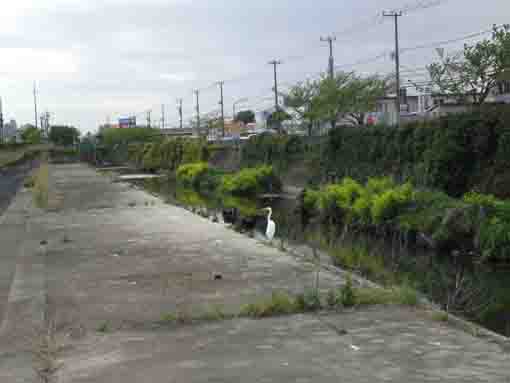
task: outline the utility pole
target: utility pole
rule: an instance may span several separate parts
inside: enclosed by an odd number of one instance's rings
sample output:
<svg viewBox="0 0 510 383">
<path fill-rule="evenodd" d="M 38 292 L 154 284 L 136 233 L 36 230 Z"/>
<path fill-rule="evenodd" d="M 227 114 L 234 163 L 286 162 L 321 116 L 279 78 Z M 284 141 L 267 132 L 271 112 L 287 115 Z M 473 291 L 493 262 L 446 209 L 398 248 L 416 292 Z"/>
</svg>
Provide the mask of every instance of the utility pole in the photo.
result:
<svg viewBox="0 0 510 383">
<path fill-rule="evenodd" d="M 161 104 L 161 129 L 164 129 L 165 127 L 165 108 L 164 104 Z"/>
<path fill-rule="evenodd" d="M 328 42 L 329 46 L 329 53 L 330 51 L 329 57 L 329 61 L 328 70 L 330 79 L 334 79 L 334 63 L 333 46 L 333 42 L 337 40 L 335 36 L 328 36 L 326 37 L 321 37 L 320 40 L 322 42 Z"/>
<path fill-rule="evenodd" d="M 33 87 L 33 95 L 34 103 L 35 119 L 34 117 L 35 126 L 36 130 L 38 127 L 38 121 L 37 104 L 37 94 L 36 87 L 36 83 L 34 80 Z"/>
<path fill-rule="evenodd" d="M 182 99 L 178 99 L 178 107 L 177 105 L 179 116 L 179 126 L 182 131 L 183 126 L 183 122 L 182 105 L 183 100 Z"/>
<path fill-rule="evenodd" d="M 50 113 L 47 111 L 46 110 L 45 117 L 45 121 L 46 133 L 47 137 L 49 137 L 49 133 L 50 123 L 49 125 Z"/>
<path fill-rule="evenodd" d="M 393 11 L 389 12 L 383 12 L 384 17 L 394 17 L 395 33 L 395 48 L 396 80 L 396 125 L 399 126 L 400 124 L 400 107 L 401 103 L 400 88 L 400 66 L 399 43 L 399 37 L 398 22 L 398 18 L 402 16 L 402 12 Z"/>
<path fill-rule="evenodd" d="M 2 100 L 0 96 L 0 144 L 4 143 L 4 132 L 3 109 Z"/>
<path fill-rule="evenodd" d="M 199 99 L 199 95 L 200 91 L 197 89 L 193 91 L 196 97 L 196 116 L 197 132 L 198 137 L 200 134 L 200 116 Z"/>
<path fill-rule="evenodd" d="M 147 128 L 151 128 L 151 110 L 147 110 Z"/>
<path fill-rule="evenodd" d="M 280 65 L 282 62 L 278 60 L 273 60 L 268 63 L 273 66 L 274 70 L 274 86 L 275 106 L 275 114 L 278 116 L 279 107 L 278 98 L 277 75 L 277 65 Z M 279 133 L 281 129 L 280 122 L 278 119 L 277 124 L 277 129 Z"/>
<path fill-rule="evenodd" d="M 222 133 L 222 137 L 225 137 L 225 127 L 224 110 L 224 106 L 223 87 L 224 83 L 223 81 L 219 81 L 218 84 L 220 88 L 220 101 L 219 103 L 221 107 L 221 119 Z"/>
</svg>

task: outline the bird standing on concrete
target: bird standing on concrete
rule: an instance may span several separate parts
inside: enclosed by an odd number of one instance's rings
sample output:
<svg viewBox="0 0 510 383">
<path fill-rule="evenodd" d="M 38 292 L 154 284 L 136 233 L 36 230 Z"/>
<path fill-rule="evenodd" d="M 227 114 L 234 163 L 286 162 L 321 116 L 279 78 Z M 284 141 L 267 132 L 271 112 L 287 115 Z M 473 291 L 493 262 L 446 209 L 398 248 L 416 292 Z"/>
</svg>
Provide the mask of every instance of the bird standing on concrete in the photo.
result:
<svg viewBox="0 0 510 383">
<path fill-rule="evenodd" d="M 272 213 L 272 208 L 270 207 L 269 207 L 262 209 L 268 212 L 267 219 L 266 236 L 269 241 L 271 241 L 274 237 L 276 230 L 276 226 L 275 222 L 271 219 Z"/>
</svg>

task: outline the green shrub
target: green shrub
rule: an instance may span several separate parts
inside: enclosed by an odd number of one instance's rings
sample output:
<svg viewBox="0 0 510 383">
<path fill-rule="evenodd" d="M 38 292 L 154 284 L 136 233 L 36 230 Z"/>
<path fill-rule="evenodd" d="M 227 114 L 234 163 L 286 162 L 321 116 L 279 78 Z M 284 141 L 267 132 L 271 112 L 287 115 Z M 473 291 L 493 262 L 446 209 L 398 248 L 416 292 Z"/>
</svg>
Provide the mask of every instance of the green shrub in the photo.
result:
<svg viewBox="0 0 510 383">
<path fill-rule="evenodd" d="M 280 315 L 290 314 L 296 312 L 296 305 L 293 299 L 288 294 L 281 292 L 274 292 L 269 300 L 265 300 L 255 303 L 245 305 L 241 308 L 240 315 L 248 317 L 259 318 Z"/>
<path fill-rule="evenodd" d="M 491 211 L 495 208 L 498 203 L 496 197 L 490 194 L 483 194 L 472 191 L 465 194 L 462 199 L 465 203 L 486 209 L 487 211 Z"/>
<path fill-rule="evenodd" d="M 295 306 L 297 311 L 306 312 L 313 312 L 321 309 L 322 303 L 321 305 L 320 297 L 318 293 L 315 289 L 307 289 L 304 293 L 297 295 L 295 302 Z"/>
<path fill-rule="evenodd" d="M 178 181 L 182 184 L 188 186 L 195 186 L 199 185 L 200 181 L 210 172 L 209 165 L 205 162 L 200 162 L 178 166 L 176 176 Z"/>
<path fill-rule="evenodd" d="M 48 207 L 49 199 L 49 168 L 47 163 L 43 163 L 40 167 L 36 172 L 34 176 L 34 185 L 32 189 L 33 196 L 34 200 L 36 206 L 43 209 Z"/>
<path fill-rule="evenodd" d="M 355 305 L 356 303 L 355 291 L 354 291 L 352 283 L 352 278 L 348 277 L 345 284 L 342 287 L 340 291 L 340 297 L 339 301 L 343 307 L 351 307 Z"/>
<path fill-rule="evenodd" d="M 418 305 L 419 301 L 417 291 L 405 285 L 400 287 L 394 287 L 389 289 L 375 288 L 360 288 L 355 290 L 355 295 L 356 305 L 388 305 L 392 304 L 412 306 Z"/>
<path fill-rule="evenodd" d="M 506 220 L 501 217 L 494 216 L 492 218 L 484 220 L 480 227 L 479 238 L 483 258 L 488 259 L 496 259 L 506 260 L 510 259 L 510 220 Z"/>
<path fill-rule="evenodd" d="M 414 191 L 412 186 L 408 183 L 392 189 L 390 189 L 375 197 L 371 209 L 371 215 L 374 223 L 381 223 L 392 220 L 397 217 L 400 213 L 412 203 L 414 199 Z"/>
<path fill-rule="evenodd" d="M 270 191 L 277 192 L 281 190 L 281 183 L 275 174 L 272 166 L 261 166 L 254 168 L 246 168 L 235 174 L 223 176 L 220 189 L 224 193 L 238 195 L 251 195 Z"/>
</svg>

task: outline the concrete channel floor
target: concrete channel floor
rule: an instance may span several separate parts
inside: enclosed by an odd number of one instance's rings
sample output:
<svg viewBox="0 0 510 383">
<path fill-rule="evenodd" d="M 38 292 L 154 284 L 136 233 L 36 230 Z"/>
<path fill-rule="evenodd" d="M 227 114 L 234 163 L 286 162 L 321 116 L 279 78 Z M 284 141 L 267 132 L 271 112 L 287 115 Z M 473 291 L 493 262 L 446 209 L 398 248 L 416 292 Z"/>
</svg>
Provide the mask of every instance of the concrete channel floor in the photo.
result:
<svg viewBox="0 0 510 383">
<path fill-rule="evenodd" d="M 20 192 L 6 213 L 0 232 L 8 247 L 2 246 L 0 265 L 17 262 L 0 324 L 0 382 L 29 382 L 33 374 L 26 342 L 45 315 L 54 319 L 61 348 L 59 382 L 262 382 L 485 382 L 510 382 L 509 359 L 500 346 L 432 320 L 425 312 L 401 307 L 376 307 L 349 312 L 269 318 L 257 320 L 239 319 L 216 322 L 197 322 L 190 325 L 158 326 L 157 322 L 167 313 L 186 312 L 198 315 L 214 307 L 221 307 L 224 312 L 238 312 L 242 304 L 258 300 L 280 290 L 299 293 L 312 286 L 315 276 L 313 265 L 176 207 L 164 204 L 160 199 L 121 183 L 113 183 L 111 178 L 81 164 L 51 166 L 50 211 L 43 212 L 30 205 L 29 191 Z M 342 274 L 321 270 L 321 287 L 324 292 L 343 283 Z M 106 333 L 98 332 L 101 327 L 109 329 Z"/>
</svg>

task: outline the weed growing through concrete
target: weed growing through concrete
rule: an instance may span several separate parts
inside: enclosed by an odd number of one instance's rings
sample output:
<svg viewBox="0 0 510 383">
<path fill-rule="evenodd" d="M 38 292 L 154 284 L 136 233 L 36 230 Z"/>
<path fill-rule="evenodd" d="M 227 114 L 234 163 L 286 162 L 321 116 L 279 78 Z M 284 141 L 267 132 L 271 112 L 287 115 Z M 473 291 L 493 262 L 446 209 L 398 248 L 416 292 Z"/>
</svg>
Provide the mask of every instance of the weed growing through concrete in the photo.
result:
<svg viewBox="0 0 510 383">
<path fill-rule="evenodd" d="M 445 323 L 449 321 L 449 314 L 446 312 L 438 311 L 436 311 L 432 313 L 431 318 L 436 321 L 441 322 L 445 322 Z"/>
<path fill-rule="evenodd" d="M 43 164 L 37 171 L 34 176 L 33 196 L 35 205 L 40 208 L 48 208 L 49 190 L 49 169 L 48 164 Z"/>
<path fill-rule="evenodd" d="M 55 325 L 49 325 L 47 329 L 37 330 L 32 343 L 32 352 L 34 364 L 33 367 L 34 371 L 41 383 L 49 383 L 56 382 L 56 375 L 63 365 L 57 362 L 58 353 L 60 352 L 60 347 L 56 340 L 55 333 Z"/>
<path fill-rule="evenodd" d="M 376 288 L 360 288 L 355 290 L 355 301 L 357 306 L 370 305 L 382 305 L 397 304 L 411 306 L 417 306 L 419 301 L 417 292 L 409 287 L 395 287 L 390 289 Z"/>
<path fill-rule="evenodd" d="M 97 331 L 97 332 L 104 333 L 108 333 L 112 330 L 111 329 L 110 325 L 108 321 L 106 321 L 104 322 L 98 326 Z"/>
<path fill-rule="evenodd" d="M 243 306 L 240 312 L 240 316 L 247 317 L 260 318 L 281 315 L 288 315 L 296 312 L 297 305 L 292 297 L 286 293 L 282 292 L 274 292 L 270 299 L 263 300 L 256 303 L 251 303 Z"/>
</svg>

